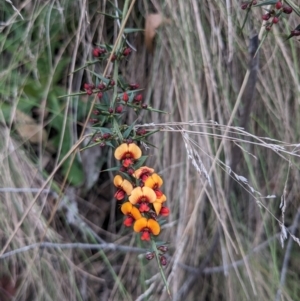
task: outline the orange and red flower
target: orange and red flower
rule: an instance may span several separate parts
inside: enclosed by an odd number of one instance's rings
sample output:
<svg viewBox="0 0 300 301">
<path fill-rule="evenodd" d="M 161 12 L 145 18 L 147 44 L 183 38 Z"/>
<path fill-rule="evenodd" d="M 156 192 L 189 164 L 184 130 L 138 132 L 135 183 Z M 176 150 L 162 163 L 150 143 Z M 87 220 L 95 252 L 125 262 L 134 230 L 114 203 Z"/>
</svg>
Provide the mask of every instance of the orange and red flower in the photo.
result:
<svg viewBox="0 0 300 301">
<path fill-rule="evenodd" d="M 134 231 L 137 232 L 142 232 L 141 239 L 142 240 L 150 240 L 150 234 L 157 235 L 160 233 L 160 226 L 157 221 L 156 221 L 153 219 L 148 219 L 144 217 L 141 218 L 135 221 L 134 226 Z"/>
<path fill-rule="evenodd" d="M 142 212 L 147 212 L 150 210 L 149 203 L 154 203 L 157 198 L 155 193 L 154 190 L 148 187 L 137 187 L 133 189 L 129 198 L 129 201 L 134 205 L 138 204 L 139 206 L 139 211 Z"/>
<path fill-rule="evenodd" d="M 135 207 L 129 202 L 125 202 L 121 207 L 121 210 L 124 215 L 126 215 L 126 219 L 124 221 L 124 225 L 128 227 L 130 227 L 133 223 L 133 221 L 137 220 L 141 218 L 142 218 L 142 216 L 139 210 Z"/>
<path fill-rule="evenodd" d="M 150 168 L 146 166 L 143 166 L 141 167 L 134 172 L 133 176 L 138 179 L 141 179 L 144 183 L 150 175 L 154 172 L 154 169 Z"/>
<path fill-rule="evenodd" d="M 157 215 L 159 215 L 162 208 L 162 203 L 164 203 L 167 199 L 165 195 L 163 194 L 154 201 L 156 202 L 153 202 L 153 206 L 155 211 Z"/>
<path fill-rule="evenodd" d="M 134 163 L 134 160 L 136 160 L 140 158 L 142 154 L 142 152 L 140 148 L 135 144 L 134 143 L 126 144 L 128 143 L 124 143 L 117 147 L 114 154 L 114 155 L 117 160 L 121 160 L 122 161 L 122 165 L 127 168 L 128 167 Z"/>
<path fill-rule="evenodd" d="M 133 189 L 133 187 L 131 183 L 127 180 L 122 178 L 120 175 L 116 175 L 114 178 L 114 184 L 118 189 L 114 196 L 117 200 L 121 200 L 125 197 L 125 193 L 128 195 L 130 195 Z"/>
<path fill-rule="evenodd" d="M 153 174 L 147 178 L 144 184 L 145 184 L 145 186 L 152 188 L 155 192 L 157 196 L 157 198 L 160 198 L 163 194 L 161 190 L 159 188 L 162 186 L 163 182 L 162 178 L 157 174 L 155 173 Z"/>
</svg>

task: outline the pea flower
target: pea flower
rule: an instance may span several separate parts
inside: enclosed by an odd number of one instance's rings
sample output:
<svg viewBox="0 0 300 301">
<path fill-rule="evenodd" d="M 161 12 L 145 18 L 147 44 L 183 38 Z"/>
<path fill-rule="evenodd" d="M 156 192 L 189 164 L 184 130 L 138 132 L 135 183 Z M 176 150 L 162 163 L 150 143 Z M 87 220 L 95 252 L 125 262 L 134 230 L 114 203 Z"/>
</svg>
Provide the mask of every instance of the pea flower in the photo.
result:
<svg viewBox="0 0 300 301">
<path fill-rule="evenodd" d="M 165 195 L 163 194 L 154 201 L 156 202 L 153 202 L 153 206 L 155 211 L 157 215 L 159 215 L 162 208 L 162 203 L 164 203 L 167 199 Z"/>
<path fill-rule="evenodd" d="M 129 202 L 133 204 L 134 205 L 138 204 L 139 206 L 139 211 L 142 212 L 147 212 L 150 210 L 149 203 L 154 203 L 157 198 L 155 193 L 154 190 L 148 187 L 137 187 L 133 189 L 130 196 L 129 197 Z"/>
<path fill-rule="evenodd" d="M 117 200 L 121 200 L 125 197 L 125 193 L 128 195 L 130 195 L 133 189 L 133 187 L 131 183 L 127 180 L 122 178 L 120 175 L 116 175 L 114 178 L 114 184 L 118 189 L 114 196 Z"/>
<path fill-rule="evenodd" d="M 163 194 L 161 190 L 159 188 L 162 186 L 163 182 L 162 178 L 157 174 L 155 173 L 153 174 L 147 178 L 144 184 L 145 184 L 145 186 L 152 188 L 155 192 L 158 198 L 162 196 Z"/>
<path fill-rule="evenodd" d="M 148 219 L 144 217 L 141 218 L 135 221 L 133 229 L 134 229 L 134 231 L 139 233 L 140 232 L 142 233 L 141 238 L 141 240 L 145 240 L 149 241 L 150 239 L 150 234 L 157 235 L 160 233 L 160 226 L 157 221 L 156 221 L 153 219 Z"/>
<path fill-rule="evenodd" d="M 128 167 L 134 163 L 134 160 L 136 160 L 140 158 L 142 154 L 142 152 L 140 148 L 135 144 L 134 143 L 126 144 L 128 143 L 124 143 L 120 145 L 120 146 L 116 148 L 114 155 L 116 159 L 122 161 L 122 165 L 127 168 Z"/>
<path fill-rule="evenodd" d="M 150 168 L 146 166 L 143 166 L 139 168 L 134 172 L 133 176 L 138 179 L 141 179 L 144 183 L 150 175 L 154 172 L 154 169 L 152 168 Z"/>
<path fill-rule="evenodd" d="M 128 227 L 130 227 L 133 223 L 134 221 L 139 219 L 143 217 L 142 216 L 139 210 L 135 207 L 129 202 L 125 202 L 121 207 L 121 210 L 123 214 L 127 216 L 125 220 L 124 221 L 124 225 Z"/>
</svg>

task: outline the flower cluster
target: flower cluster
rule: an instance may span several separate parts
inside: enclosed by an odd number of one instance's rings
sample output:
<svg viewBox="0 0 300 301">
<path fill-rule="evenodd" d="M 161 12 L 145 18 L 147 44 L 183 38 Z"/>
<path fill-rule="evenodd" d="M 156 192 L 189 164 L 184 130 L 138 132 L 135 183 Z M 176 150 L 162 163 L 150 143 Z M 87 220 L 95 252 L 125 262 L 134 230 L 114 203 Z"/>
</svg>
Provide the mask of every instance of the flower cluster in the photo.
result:
<svg viewBox="0 0 300 301">
<path fill-rule="evenodd" d="M 269 31 L 271 30 L 273 25 L 278 23 L 283 16 L 291 14 L 293 12 L 293 8 L 289 5 L 285 5 L 282 0 L 274 1 L 263 1 L 259 3 L 258 2 L 257 0 L 249 0 L 251 1 L 242 2 L 241 7 L 241 9 L 250 11 L 249 10 L 252 8 L 263 6 L 265 6 L 273 5 L 274 6 L 270 8 L 272 9 L 266 8 L 266 13 L 262 15 L 262 20 L 266 21 L 265 24 L 265 28 L 268 32 Z M 300 34 L 300 27 L 299 25 L 293 30 L 292 30 L 288 38 L 286 39 L 288 39 L 294 36 L 299 36 Z M 299 10 L 298 12 L 296 11 L 297 14 L 300 15 Z"/>
<path fill-rule="evenodd" d="M 136 232 L 141 233 L 141 239 L 144 240 L 149 241 L 152 235 L 158 236 L 160 232 L 160 226 L 157 220 L 159 216 L 168 216 L 170 210 L 163 205 L 167 199 L 161 190 L 163 182 L 162 178 L 150 167 L 144 166 L 137 168 L 135 167 L 139 165 L 139 160 L 142 155 L 142 151 L 135 143 L 131 142 L 132 143 L 123 143 L 116 148 L 114 155 L 116 159 L 120 161 L 122 166 L 120 170 L 123 176 L 117 174 L 114 179 L 114 185 L 118 188 L 115 194 L 115 198 L 119 201 L 124 201 L 121 207 L 121 211 L 125 216 L 124 225 L 130 228 L 133 224 L 133 230 Z"/>
</svg>

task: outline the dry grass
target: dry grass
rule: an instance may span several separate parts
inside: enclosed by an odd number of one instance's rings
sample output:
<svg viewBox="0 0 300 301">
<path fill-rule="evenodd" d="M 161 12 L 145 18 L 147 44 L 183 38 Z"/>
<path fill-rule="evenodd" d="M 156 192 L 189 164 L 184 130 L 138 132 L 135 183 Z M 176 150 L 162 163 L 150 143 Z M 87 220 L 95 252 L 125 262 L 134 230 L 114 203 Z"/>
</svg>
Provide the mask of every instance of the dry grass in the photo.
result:
<svg viewBox="0 0 300 301">
<path fill-rule="evenodd" d="M 138 49 L 121 68 L 129 81 L 140 83 L 144 88 L 144 99 L 155 108 L 167 111 L 166 115 L 153 113 L 138 120 L 142 127 L 162 130 L 153 136 L 152 142 L 158 148 L 148 150 L 150 157 L 148 161 L 164 178 L 164 191 L 168 198 L 171 213 L 159 239 L 169 242 L 169 265 L 165 270 L 174 300 L 296 300 L 299 293 L 298 285 L 299 263 L 297 236 L 299 189 L 298 119 L 299 109 L 299 43 L 295 40 L 284 42 L 284 34 L 299 23 L 293 14 L 274 28 L 259 51 L 259 69 L 246 131 L 239 127 L 244 121 L 247 95 L 240 93 L 247 70 L 249 37 L 260 31 L 262 9 L 254 9 L 242 34 L 238 32 L 245 15 L 237 1 L 166 1 L 160 6 L 155 2 L 139 1 L 128 21 L 128 27 L 142 27 L 146 10 L 159 9 L 172 22 L 160 28 L 154 55 L 147 53 L 141 33 L 132 34 L 127 39 Z M 20 253 L 1 259 L 0 283 L 2 290 L 11 287 L 16 300 L 168 300 L 155 261 L 147 262 L 136 254 L 149 247 L 129 231 L 122 228 L 117 206 L 112 199 L 111 174 L 100 175 L 89 192 L 84 185 L 78 187 L 70 185 L 62 195 L 59 209 L 43 240 L 50 243 L 40 250 L 34 246 L 29 250 L 23 248 L 40 241 L 60 191 L 63 176 L 60 170 L 49 188 L 57 194 L 41 194 L 5 252 L 21 248 Z M 108 1 L 91 2 L 79 1 L 14 1 L 15 11 L 6 2 L 0 52 L 7 58 L 1 62 L 0 79 L 0 94 L 3 102 L 13 107 L 8 123 L 6 107 L 2 106 L 0 133 L 1 137 L 0 184 L 6 191 L 0 191 L 1 205 L 0 223 L 2 246 L 11 235 L 36 193 L 17 193 L 7 188 L 40 188 L 47 178 L 45 170 L 50 174 L 60 161 L 66 139 L 62 134 L 54 152 L 41 137 L 38 144 L 31 146 L 16 136 L 12 122 L 17 107 L 28 113 L 25 100 L 35 99 L 41 112 L 37 121 L 46 125 L 55 117 L 50 104 L 57 95 L 66 93 L 59 89 L 54 96 L 51 91 L 62 87 L 69 93 L 79 91 L 83 82 L 91 80 L 91 74 L 82 70 L 67 76 L 90 59 L 92 43 L 114 42 L 119 26 L 96 11 L 115 12 Z M 77 97 L 70 97 L 58 102 L 64 133 L 70 133 L 70 149 L 78 139 L 76 120 L 83 120 L 83 113 Z M 108 168 L 112 164 L 110 151 L 100 153 L 96 150 L 89 153 L 89 160 L 99 161 L 98 156 L 107 157 L 103 164 Z M 24 87 L 30 81 L 38 86 L 38 96 L 30 95 Z M 25 46 L 9 53 L 9 42 L 17 43 L 23 36 Z M 241 161 L 232 169 L 236 144 L 242 151 Z M 39 64 L 46 54 L 47 69 L 43 75 Z M 288 240 L 282 249 L 280 238 L 286 231 Z M 100 244 L 97 250 L 90 248 L 88 243 Z M 123 1 L 113 1 L 121 7 Z M 104 65 L 94 71 L 104 71 Z M 44 166 L 45 157 L 50 163 Z M 54 245 L 59 242 L 69 245 Z M 20 22 L 20 28 L 13 23 Z"/>
</svg>

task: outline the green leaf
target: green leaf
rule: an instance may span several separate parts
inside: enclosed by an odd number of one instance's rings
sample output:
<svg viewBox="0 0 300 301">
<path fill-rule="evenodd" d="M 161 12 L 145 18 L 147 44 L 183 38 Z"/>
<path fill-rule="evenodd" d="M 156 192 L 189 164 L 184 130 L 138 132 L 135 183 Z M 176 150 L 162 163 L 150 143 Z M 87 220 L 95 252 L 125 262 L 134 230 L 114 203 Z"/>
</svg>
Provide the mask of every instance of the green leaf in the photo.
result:
<svg viewBox="0 0 300 301">
<path fill-rule="evenodd" d="M 97 11 L 97 13 L 98 13 L 105 16 L 115 19 L 119 19 L 121 18 L 114 15 L 109 14 L 101 12 L 102 11 Z"/>
<path fill-rule="evenodd" d="M 144 29 L 129 28 L 125 28 L 124 31 L 125 35 L 126 34 L 137 32 L 144 32 Z"/>
<path fill-rule="evenodd" d="M 167 114 L 169 113 L 161 110 L 155 109 L 151 107 L 147 107 L 147 111 L 148 110 L 155 112 L 166 114 Z"/>
<path fill-rule="evenodd" d="M 86 92 L 76 92 L 78 93 L 74 93 L 66 95 L 59 96 L 57 97 L 58 99 L 68 97 L 82 95 L 86 95 Z"/>
<path fill-rule="evenodd" d="M 113 124 L 114 130 L 117 134 L 121 142 L 123 139 L 123 137 L 121 131 L 120 133 L 119 125 L 116 118 L 113 118 Z"/>
<path fill-rule="evenodd" d="M 89 60 L 84 66 L 80 67 L 79 68 L 74 70 L 74 71 L 69 74 L 69 75 L 73 73 L 77 72 L 89 66 L 99 62 L 99 60 L 96 60 L 94 61 L 89 62 Z"/>
<path fill-rule="evenodd" d="M 103 170 L 100 172 L 114 171 L 119 171 L 120 167 L 121 166 L 115 166 L 117 167 L 108 168 L 110 169 Z"/>
<path fill-rule="evenodd" d="M 135 121 L 127 128 L 123 134 L 123 138 L 126 139 L 127 139 L 133 128 L 136 123 L 137 120 Z"/>
<path fill-rule="evenodd" d="M 155 131 L 148 132 L 142 136 L 140 136 L 134 137 L 139 140 L 144 140 L 141 138 L 143 138 L 153 135 L 155 133 L 161 131 L 159 130 L 153 130 Z"/>
<path fill-rule="evenodd" d="M 116 6 L 115 5 L 112 1 L 109 0 L 108 2 L 111 4 L 114 9 L 118 11 L 119 15 L 122 15 L 122 11 Z"/>
<path fill-rule="evenodd" d="M 148 157 L 149 156 L 141 156 L 139 160 L 133 165 L 133 167 L 135 170 L 139 168 L 144 165 L 145 162 Z"/>
<path fill-rule="evenodd" d="M 78 186 L 82 184 L 84 180 L 84 174 L 82 166 L 79 161 L 75 159 L 71 167 L 70 171 L 68 175 L 68 181 L 71 185 Z M 67 172 L 69 168 L 69 166 L 70 160 L 68 160 L 63 164 L 62 169 L 63 176 L 64 174 L 65 176 Z"/>
<path fill-rule="evenodd" d="M 252 6 L 254 7 L 265 6 L 270 5 L 274 5 L 279 1 L 277 0 L 268 0 L 260 2 L 255 5 Z"/>
<path fill-rule="evenodd" d="M 104 77 L 100 74 L 94 72 L 90 70 L 90 73 L 94 74 L 94 75 L 106 84 L 107 84 L 111 81 L 110 80 Z"/>
</svg>

